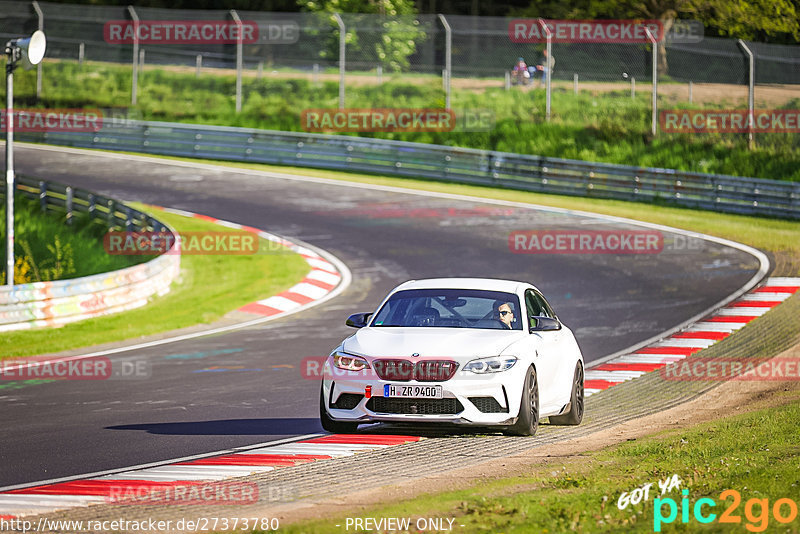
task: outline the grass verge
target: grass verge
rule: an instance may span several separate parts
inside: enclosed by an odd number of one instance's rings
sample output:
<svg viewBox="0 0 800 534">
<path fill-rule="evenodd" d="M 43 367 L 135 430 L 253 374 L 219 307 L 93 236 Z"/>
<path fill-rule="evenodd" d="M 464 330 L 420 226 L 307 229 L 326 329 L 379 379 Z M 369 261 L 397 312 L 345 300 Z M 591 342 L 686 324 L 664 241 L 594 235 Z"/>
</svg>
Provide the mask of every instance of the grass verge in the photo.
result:
<svg viewBox="0 0 800 534">
<path fill-rule="evenodd" d="M 800 420 L 800 392 L 781 392 L 782 405 L 722 419 L 687 429 L 663 432 L 600 451 L 583 453 L 576 461 L 536 468 L 520 476 L 487 481 L 462 490 L 431 494 L 385 506 L 351 510 L 320 521 L 309 521 L 283 526 L 282 531 L 288 533 L 320 534 L 345 532 L 346 517 L 373 518 L 412 518 L 412 526 L 417 518 L 451 518 L 455 532 L 528 533 L 597 532 L 653 532 L 655 515 L 669 516 L 669 504 L 658 504 L 654 499 L 674 499 L 678 513 L 672 523 L 659 526 L 663 532 L 757 532 L 768 528 L 770 532 L 797 532 L 800 524 L 797 514 L 790 524 L 779 524 L 773 514 L 774 502 L 787 497 L 797 505 L 800 462 L 800 452 L 796 440 L 796 430 Z M 742 499 L 732 515 L 739 516 L 741 524 L 725 524 L 718 522 L 722 512 L 733 505 L 733 497 L 720 498 L 721 491 L 736 490 Z M 694 504 L 701 498 L 714 499 L 716 507 L 703 506 L 702 514 L 716 513 L 717 519 L 708 526 L 698 522 L 693 515 Z M 635 489 L 652 482 L 647 500 L 619 508 Z M 661 495 L 658 482 L 671 479 L 676 474 L 682 483 Z M 688 521 L 683 525 L 681 515 L 681 490 L 688 490 Z M 751 499 L 767 499 L 768 506 L 748 504 Z M 790 505 L 783 504 L 780 514 L 790 517 Z M 348 532 L 364 532 L 351 526 Z"/>
<path fill-rule="evenodd" d="M 14 254 L 15 258 L 15 283 L 19 284 L 75 278 L 121 269 L 147 260 L 141 256 L 108 255 L 102 247 L 102 236 L 108 230 L 104 224 L 81 213 L 75 213 L 71 226 L 65 226 L 63 214 L 42 213 L 38 203 L 21 195 L 16 195 L 14 204 L 15 224 Z M 6 236 L 6 217 L 4 211 L 0 224 L 0 235 Z M 6 242 L 4 238 L 0 247 L 2 258 L 6 258 Z M 3 263 L 0 278 L 5 283 L 6 278 L 5 261 Z"/>
<path fill-rule="evenodd" d="M 145 307 L 130 311 L 73 323 L 60 328 L 46 328 L 0 334 L 0 346 L 6 347 L 0 353 L 0 359 L 49 353 L 104 343 L 134 339 L 172 330 L 215 321 L 228 312 L 250 302 L 268 297 L 294 285 L 309 271 L 308 264 L 299 256 L 286 249 L 284 253 L 245 255 L 186 255 L 181 258 L 181 275 L 179 281 L 174 282 L 168 294 L 154 299 Z M 170 225 L 179 232 L 202 231 L 231 231 L 210 222 L 150 209 L 154 216 Z M 133 203 L 140 210 L 147 211 L 146 206 Z M 273 244 L 265 248 L 269 250 L 276 250 Z"/>
</svg>

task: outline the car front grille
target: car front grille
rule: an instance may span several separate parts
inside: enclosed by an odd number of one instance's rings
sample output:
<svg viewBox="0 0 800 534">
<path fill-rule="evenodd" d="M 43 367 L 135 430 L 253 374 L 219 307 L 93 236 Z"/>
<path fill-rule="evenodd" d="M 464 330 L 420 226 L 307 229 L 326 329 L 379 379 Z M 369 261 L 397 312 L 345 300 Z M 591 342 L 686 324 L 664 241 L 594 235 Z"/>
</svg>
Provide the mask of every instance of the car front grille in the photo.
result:
<svg viewBox="0 0 800 534">
<path fill-rule="evenodd" d="M 497 400 L 493 397 L 468 397 L 469 401 L 474 404 L 479 411 L 483 413 L 507 413 L 509 409 L 501 407 Z"/>
<path fill-rule="evenodd" d="M 407 381 L 414 380 L 422 382 L 442 382 L 448 380 L 454 376 L 458 367 L 457 362 L 449 360 L 429 360 L 413 361 L 402 359 L 379 359 L 372 362 L 375 372 L 382 380 L 401 381 Z"/>
<path fill-rule="evenodd" d="M 377 413 L 402 414 L 436 415 L 443 414 L 455 414 L 460 413 L 464 409 L 462 404 L 456 398 L 430 399 L 412 399 L 373 397 L 366 403 L 366 408 Z"/>
<path fill-rule="evenodd" d="M 351 393 L 343 393 L 338 397 L 336 402 L 330 405 L 331 408 L 338 409 L 351 410 L 355 408 L 359 403 L 363 399 L 364 395 Z"/>
</svg>

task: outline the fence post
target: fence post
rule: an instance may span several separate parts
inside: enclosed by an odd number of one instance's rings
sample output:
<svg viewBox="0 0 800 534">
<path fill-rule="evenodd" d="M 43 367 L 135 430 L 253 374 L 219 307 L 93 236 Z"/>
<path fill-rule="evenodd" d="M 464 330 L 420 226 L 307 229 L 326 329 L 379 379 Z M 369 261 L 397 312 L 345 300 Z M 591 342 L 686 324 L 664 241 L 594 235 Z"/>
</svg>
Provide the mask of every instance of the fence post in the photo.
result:
<svg viewBox="0 0 800 534">
<path fill-rule="evenodd" d="M 445 30 L 445 39 L 446 43 L 445 48 L 445 69 L 443 73 L 445 85 L 444 89 L 446 94 L 445 104 L 447 109 L 449 110 L 451 106 L 451 86 L 452 64 L 452 32 L 449 24 L 443 14 L 438 14 L 438 17 L 442 24 Z"/>
<path fill-rule="evenodd" d="M 576 73 L 574 73 L 573 78 L 573 91 L 576 96 L 579 93 L 578 86 L 579 75 Z"/>
<path fill-rule="evenodd" d="M 651 125 L 651 134 L 655 137 L 657 133 L 657 117 L 658 113 L 657 108 L 657 99 L 658 55 L 658 50 L 657 41 L 648 27 L 644 29 L 652 47 L 652 99 L 651 106 L 652 110 Z"/>
<path fill-rule="evenodd" d="M 79 45 L 78 56 L 79 64 L 82 65 L 85 57 L 85 44 L 86 43 L 82 42 Z"/>
<path fill-rule="evenodd" d="M 688 87 L 688 98 L 690 105 L 693 101 L 693 83 L 690 79 Z"/>
<path fill-rule="evenodd" d="M 314 63 L 312 69 L 312 82 L 315 87 L 318 85 L 319 81 L 319 65 L 318 63 Z"/>
<path fill-rule="evenodd" d="M 243 50 L 243 26 L 241 20 L 236 11 L 232 9 L 230 10 L 230 14 L 237 26 L 236 57 L 236 105 L 235 103 L 236 113 L 240 113 L 242 108 L 242 88 Z"/>
<path fill-rule="evenodd" d="M 196 59 L 196 77 L 200 77 L 201 70 L 202 66 L 202 56 L 201 54 L 197 54 Z"/>
<path fill-rule="evenodd" d="M 42 71 L 43 67 L 42 62 L 38 62 L 37 67 L 36 96 L 38 100 L 41 96 L 42 88 L 42 79 L 43 75 Z M 38 31 L 44 31 L 44 18 L 43 13 L 37 1 L 35 0 L 32 3 L 33 9 L 35 10 L 38 20 Z"/>
<path fill-rule="evenodd" d="M 548 64 L 543 67 L 547 69 L 546 88 L 546 119 L 549 123 L 551 116 L 551 86 L 552 70 L 550 67 L 552 48 L 552 33 L 546 24 L 544 20 L 540 18 L 538 21 L 540 25 L 543 29 L 546 35 L 546 47 L 547 55 L 546 62 Z"/>
<path fill-rule="evenodd" d="M 143 72 L 144 67 L 145 63 L 145 49 L 140 49 L 139 54 L 139 68 L 140 72 Z"/>
<path fill-rule="evenodd" d="M 631 98 L 634 99 L 635 99 L 636 90 L 636 86 L 635 77 L 631 76 Z"/>
<path fill-rule="evenodd" d="M 753 150 L 754 144 L 754 131 L 753 133 L 754 123 L 754 71 L 755 67 L 754 56 L 749 48 L 741 38 L 736 41 L 746 54 L 749 60 L 748 85 L 748 148 Z"/>
<path fill-rule="evenodd" d="M 133 106 L 137 105 L 138 82 L 138 63 L 139 41 L 139 19 L 133 6 L 129 5 L 127 8 L 129 14 L 133 22 L 133 28 L 134 32 L 133 41 L 132 68 L 132 82 L 131 105 Z"/>
<path fill-rule="evenodd" d="M 339 91 L 339 108 L 342 109 L 345 107 L 345 77 L 346 55 L 346 30 L 345 25 L 339 13 L 334 13 L 333 15 L 339 28 L 339 68 L 340 72 Z"/>
<path fill-rule="evenodd" d="M 505 88 L 506 90 L 510 90 L 511 84 L 510 72 L 509 71 L 505 71 Z"/>
<path fill-rule="evenodd" d="M 382 78 L 383 70 L 381 65 L 378 65 L 376 68 L 377 82 L 378 86 L 382 84 Z"/>
</svg>

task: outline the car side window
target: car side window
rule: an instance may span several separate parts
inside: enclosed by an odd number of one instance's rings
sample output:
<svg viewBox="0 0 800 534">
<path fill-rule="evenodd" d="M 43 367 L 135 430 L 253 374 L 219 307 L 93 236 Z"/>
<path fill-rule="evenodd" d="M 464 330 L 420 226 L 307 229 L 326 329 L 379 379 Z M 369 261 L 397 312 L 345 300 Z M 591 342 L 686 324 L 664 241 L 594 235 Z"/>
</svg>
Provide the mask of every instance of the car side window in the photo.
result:
<svg viewBox="0 0 800 534">
<path fill-rule="evenodd" d="M 545 299 L 541 294 L 537 292 L 533 292 L 536 299 L 539 305 L 540 311 L 540 315 L 546 317 L 556 319 L 557 317 L 552 309 Z"/>
<path fill-rule="evenodd" d="M 535 320 L 532 318 L 541 315 L 541 307 L 533 291 L 533 290 L 528 289 L 525 294 L 525 298 L 526 308 L 530 326 L 535 326 Z"/>
</svg>

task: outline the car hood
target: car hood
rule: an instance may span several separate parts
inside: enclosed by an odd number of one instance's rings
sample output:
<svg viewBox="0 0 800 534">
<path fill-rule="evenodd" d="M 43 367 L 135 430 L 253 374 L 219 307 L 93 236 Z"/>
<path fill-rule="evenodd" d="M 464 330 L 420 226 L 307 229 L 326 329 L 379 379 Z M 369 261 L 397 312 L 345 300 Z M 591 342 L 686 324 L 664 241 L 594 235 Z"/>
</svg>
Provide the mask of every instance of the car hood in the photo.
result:
<svg viewBox="0 0 800 534">
<path fill-rule="evenodd" d="M 374 357 L 402 357 L 407 358 L 416 352 L 422 357 L 467 357 L 471 358 L 498 355 L 505 349 L 527 335 L 522 331 L 509 331 L 482 329 L 414 327 L 365 327 L 343 342 L 343 349 L 352 354 Z"/>
</svg>

